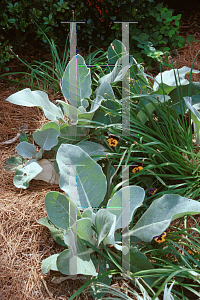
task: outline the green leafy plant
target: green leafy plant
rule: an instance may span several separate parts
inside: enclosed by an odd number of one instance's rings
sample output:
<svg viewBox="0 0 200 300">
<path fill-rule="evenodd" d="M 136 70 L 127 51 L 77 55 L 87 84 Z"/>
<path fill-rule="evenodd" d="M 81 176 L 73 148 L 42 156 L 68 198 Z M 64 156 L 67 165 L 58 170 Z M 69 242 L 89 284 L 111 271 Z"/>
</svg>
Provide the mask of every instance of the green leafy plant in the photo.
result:
<svg viewBox="0 0 200 300">
<path fill-rule="evenodd" d="M 71 60 L 71 65 L 76 66 L 76 60 L 79 67 L 77 71 L 77 80 L 69 84 L 69 79 L 70 75 L 69 70 L 69 63 L 67 66 L 62 79 L 62 91 L 66 101 L 57 100 L 61 107 L 59 107 L 50 102 L 46 93 L 41 91 L 32 91 L 28 88 L 20 91 L 10 96 L 7 100 L 14 104 L 32 107 L 35 106 L 39 107 L 43 110 L 46 117 L 53 122 L 44 125 L 41 129 L 34 132 L 33 137 L 34 141 L 40 146 L 40 151 L 36 154 L 36 147 L 25 140 L 19 144 L 17 148 L 18 155 L 29 158 L 34 157 L 33 163 L 35 168 L 36 160 L 40 160 L 44 152 L 52 149 L 57 150 L 59 145 L 70 140 L 73 142 L 77 142 L 81 140 L 80 135 L 83 137 L 88 133 L 87 125 L 89 125 L 96 111 L 100 106 L 102 101 L 109 101 L 106 99 L 114 98 L 114 94 L 111 85 L 104 80 L 97 89 L 93 100 L 88 99 L 92 93 L 91 84 L 92 84 L 90 70 L 85 63 L 84 59 L 79 54 Z M 41 169 L 38 165 L 38 169 L 34 171 L 30 177 L 27 177 L 27 168 L 22 169 L 20 163 L 20 168 L 16 170 L 16 175 L 19 179 L 18 180 L 14 179 L 14 184 L 19 187 L 28 188 L 28 182 L 41 172 Z M 122 72 L 126 71 L 131 66 L 127 65 L 121 70 L 120 66 L 122 58 L 118 57 L 116 62 L 116 66 L 111 75 L 113 80 L 121 80 L 122 76 Z M 108 123 L 112 123 L 112 117 L 108 116 L 106 119 Z M 29 161 L 28 167 L 29 173 L 32 170 L 31 161 Z M 76 92 L 76 87 L 78 87 L 79 94 L 70 92 L 74 88 Z M 77 131 L 77 136 L 72 132 L 74 127 Z M 63 124 L 58 127 L 58 119 Z M 23 184 L 20 184 L 19 180 L 23 180 Z M 91 104 L 90 106 L 88 100 L 90 100 Z"/>
<path fill-rule="evenodd" d="M 107 74 L 100 67 L 98 68 L 103 75 L 102 77 L 97 75 L 96 85 L 92 83 L 90 70 L 87 66 L 84 60 L 79 54 L 71 60 L 71 65 L 76 64 L 81 67 L 77 69 L 77 80 L 69 82 L 70 73 L 68 63 L 62 78 L 61 86 L 65 101 L 58 100 L 59 106 L 50 102 L 46 93 L 41 91 L 32 91 L 29 89 L 22 90 L 10 96 L 7 100 L 12 103 L 19 105 L 30 106 L 37 106 L 43 109 L 45 115 L 51 122 L 45 125 L 33 134 L 33 138 L 40 148 L 36 150 L 35 146 L 26 141 L 18 145 L 17 150 L 18 154 L 29 159 L 32 157 L 38 161 L 43 158 L 44 151 L 52 150 L 54 154 L 54 166 L 56 169 L 55 158 L 56 151 L 62 143 L 78 143 L 89 133 L 89 129 L 94 131 L 97 127 L 112 131 L 121 128 L 121 100 L 117 98 L 121 93 L 117 84 L 123 79 L 126 72 L 130 69 L 130 85 L 132 113 L 134 116 L 131 120 L 139 129 L 142 125 L 146 129 L 145 123 L 151 121 L 151 127 L 155 122 L 150 115 L 154 112 L 164 114 L 162 118 L 168 122 L 168 112 L 163 113 L 167 102 L 170 109 L 170 114 L 175 115 L 176 119 L 182 108 L 180 104 L 183 102 L 180 97 L 179 88 L 183 89 L 183 95 L 187 95 L 189 88 L 193 98 L 198 96 L 194 95 L 199 92 L 199 87 L 198 83 L 188 82 L 184 77 L 186 73 L 190 72 L 190 68 L 184 67 L 173 74 L 173 70 L 162 73 L 157 76 L 153 87 L 149 82 L 143 68 L 132 56 L 128 56 L 124 45 L 120 41 L 116 40 L 110 45 L 107 55 L 109 65 L 115 65 L 115 67 L 107 67 Z M 16 170 L 19 180 L 14 179 L 14 184 L 19 187 L 28 188 L 28 182 L 41 172 L 41 167 L 38 166 L 37 174 L 35 174 L 36 169 L 28 179 L 26 178 L 27 170 L 23 170 L 21 163 Z M 129 58 L 129 64 L 127 63 L 121 67 L 123 59 Z M 160 137 L 160 130 L 157 123 L 156 131 Z M 104 157 L 108 153 L 108 149 L 102 146 L 105 152 Z M 28 167 L 31 173 L 31 160 Z M 174 144 L 179 145 L 179 142 L 174 140 Z M 177 101 L 177 94 L 179 95 L 180 101 Z M 62 123 L 58 127 L 58 119 Z M 58 176 L 54 172 L 53 179 Z M 179 76 L 179 83 L 177 83 L 177 76 Z M 57 132 L 54 139 L 53 132 Z M 79 89 L 76 93 L 76 85 Z M 31 147 L 33 149 L 31 153 L 29 152 Z M 139 102 L 134 104 L 135 99 Z M 21 185 L 19 181 L 24 180 Z M 91 94 L 94 100 L 90 99 Z M 50 162 L 48 167 L 52 167 Z M 72 72 L 73 78 L 76 77 Z M 38 162 L 33 160 L 34 164 Z M 199 101 L 197 97 L 195 101 Z M 28 150 L 28 157 L 26 154 Z M 5 163 L 8 165 L 9 161 Z"/>
</svg>

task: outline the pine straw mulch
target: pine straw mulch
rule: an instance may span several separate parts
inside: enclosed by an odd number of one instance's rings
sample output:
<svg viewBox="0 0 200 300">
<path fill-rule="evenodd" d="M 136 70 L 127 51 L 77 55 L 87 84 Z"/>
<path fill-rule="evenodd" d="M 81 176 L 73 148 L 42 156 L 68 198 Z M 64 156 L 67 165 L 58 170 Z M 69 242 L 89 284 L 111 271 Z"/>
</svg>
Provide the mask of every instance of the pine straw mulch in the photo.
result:
<svg viewBox="0 0 200 300">
<path fill-rule="evenodd" d="M 64 277 L 64 275 L 53 271 L 46 275 L 42 275 L 41 268 L 42 260 L 54 254 L 62 252 L 64 248 L 56 243 L 51 236 L 50 231 L 45 227 L 36 223 L 41 218 L 47 216 L 44 201 L 45 195 L 50 191 L 57 191 L 62 192 L 58 186 L 49 184 L 42 181 L 37 181 L 31 180 L 28 190 L 18 189 L 13 185 L 13 173 L 9 171 L 5 171 L 3 167 L 4 161 L 17 154 L 16 147 L 19 141 L 9 145 L 0 145 L 1 158 L 0 161 L 1 172 L 0 177 L 0 258 L 0 299 L 7 300 L 13 299 L 18 300 L 36 300 L 63 300 L 67 299 L 75 293 L 84 283 L 81 279 L 69 279 L 57 284 L 50 281 L 54 278 Z M 22 125 L 26 124 L 30 135 L 48 121 L 41 110 L 37 108 L 28 108 L 14 105 L 6 101 L 7 97 L 16 92 L 15 87 L 5 88 L 3 83 L 0 83 L 1 89 L 1 97 L 0 102 L 1 106 L 0 119 L 0 143 L 12 139 L 19 132 Z M 88 294 L 84 293 L 77 299 L 94 299 Z M 113 280 L 113 284 L 124 287 L 124 283 L 120 280 Z"/>
<path fill-rule="evenodd" d="M 32 180 L 28 189 L 24 190 L 17 189 L 13 184 L 13 173 L 3 169 L 3 162 L 16 154 L 16 146 L 19 141 L 9 145 L 0 145 L 1 156 L 0 161 L 1 170 L 0 177 L 0 269 L 0 299 L 7 300 L 13 299 L 18 300 L 62 300 L 67 299 L 85 283 L 80 279 L 73 280 L 69 279 L 57 284 L 50 282 L 54 276 L 58 277 L 63 275 L 56 272 L 50 272 L 44 276 L 41 271 L 41 261 L 53 254 L 61 252 L 64 248 L 55 243 L 48 229 L 36 222 L 41 218 L 47 216 L 44 203 L 46 193 L 53 190 L 61 192 L 58 186 L 51 185 L 47 183 Z M 26 124 L 30 134 L 40 127 L 47 121 L 44 116 L 41 110 L 37 108 L 29 108 L 13 105 L 6 101 L 7 97 L 16 92 L 15 87 L 6 88 L 4 83 L 0 81 L 1 92 L 0 105 L 1 103 L 0 122 L 0 143 L 9 140 L 16 136 L 22 125 Z M 197 52 L 200 48 L 200 38 L 197 33 L 195 38 L 199 41 L 178 51 L 178 57 L 174 60 L 178 63 L 178 68 L 185 66 L 191 67 L 194 58 Z M 89 294 L 83 294 L 78 299 L 93 299 Z M 196 74 L 191 76 L 193 81 L 200 81 L 200 75 Z M 193 220 L 188 217 L 188 227 L 195 227 Z M 194 65 L 194 69 L 200 70 L 198 58 Z M 113 284 L 122 285 L 121 281 L 113 280 Z M 199 215 L 194 218 L 199 222 Z M 175 225 L 179 222 L 175 221 L 171 225 Z"/>
</svg>

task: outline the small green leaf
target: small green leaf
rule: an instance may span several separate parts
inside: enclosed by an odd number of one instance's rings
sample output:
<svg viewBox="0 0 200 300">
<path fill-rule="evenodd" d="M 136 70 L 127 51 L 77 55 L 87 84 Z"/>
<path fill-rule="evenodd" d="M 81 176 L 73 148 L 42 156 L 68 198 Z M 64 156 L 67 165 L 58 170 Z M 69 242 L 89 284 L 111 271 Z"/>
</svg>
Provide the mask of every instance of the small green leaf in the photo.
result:
<svg viewBox="0 0 200 300">
<path fill-rule="evenodd" d="M 33 133 L 33 137 L 36 143 L 39 144 L 42 149 L 47 150 L 52 150 L 50 149 L 57 145 L 58 141 L 58 137 L 60 133 L 60 129 L 58 124 L 54 122 L 50 122 L 45 124 L 44 124 L 42 128 L 37 130 Z"/>
<path fill-rule="evenodd" d="M 188 43 L 191 43 L 193 41 L 194 37 L 193 35 L 188 35 L 186 40 L 187 40 Z"/>
<path fill-rule="evenodd" d="M 20 135 L 20 142 L 27 141 L 28 143 L 28 136 L 30 135 L 26 135 L 26 133 L 22 130 L 21 134 Z"/>
<path fill-rule="evenodd" d="M 29 182 L 38 174 L 42 171 L 42 169 L 35 159 L 33 159 L 27 163 L 23 168 L 17 168 L 15 172 L 15 176 L 13 180 L 14 185 L 18 188 L 22 188 L 25 189 L 29 186 Z"/>
<path fill-rule="evenodd" d="M 5 161 L 3 166 L 4 168 L 4 169 L 8 170 L 13 171 L 17 168 L 20 167 L 22 167 L 26 164 L 28 160 L 21 156 L 16 156 L 18 157 L 12 157 Z"/>
<path fill-rule="evenodd" d="M 35 157 L 35 153 L 37 148 L 32 144 L 29 143 L 25 141 L 24 141 L 20 143 L 19 143 L 16 148 L 18 154 L 21 156 L 29 158 Z"/>
<path fill-rule="evenodd" d="M 41 269 L 43 274 L 49 273 L 48 272 L 49 270 L 58 271 L 57 264 L 57 258 L 59 255 L 60 254 L 55 254 L 47 258 L 42 261 Z"/>
</svg>

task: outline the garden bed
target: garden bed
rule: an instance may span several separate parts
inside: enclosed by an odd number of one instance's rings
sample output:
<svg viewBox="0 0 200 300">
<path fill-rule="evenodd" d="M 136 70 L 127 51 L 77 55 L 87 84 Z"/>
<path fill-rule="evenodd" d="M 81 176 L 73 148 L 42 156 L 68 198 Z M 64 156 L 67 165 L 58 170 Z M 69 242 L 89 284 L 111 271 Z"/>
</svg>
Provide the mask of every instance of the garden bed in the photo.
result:
<svg viewBox="0 0 200 300">
<path fill-rule="evenodd" d="M 1 212 L 0 225 L 0 252 L 0 286 L 1 284 L 0 295 L 1 299 L 6 300 L 12 299 L 19 300 L 27 300 L 31 299 L 46 300 L 62 300 L 67 299 L 77 291 L 83 284 L 82 279 L 69 279 L 59 283 L 59 284 L 52 282 L 54 277 L 60 277 L 64 275 L 52 271 L 45 275 L 42 274 L 41 267 L 42 260 L 50 256 L 63 250 L 63 247 L 58 245 L 53 239 L 49 230 L 36 222 L 41 218 L 47 216 L 44 203 L 44 199 L 47 192 L 52 191 L 61 191 L 58 185 L 53 185 L 39 181 L 31 180 L 28 190 L 17 189 L 13 184 L 13 173 L 4 170 L 3 165 L 4 161 L 16 154 L 16 146 L 19 140 L 13 143 L 0 145 L 1 156 L 0 161 L 1 170 L 0 181 L 0 194 L 1 198 L 0 203 Z M 0 105 L 1 103 L 0 122 L 0 143 L 4 143 L 14 138 L 20 131 L 23 124 L 27 124 L 27 129 L 30 134 L 47 122 L 42 111 L 37 108 L 28 108 L 14 105 L 6 101 L 9 96 L 17 91 L 15 86 L 7 88 L 4 82 L 0 82 L 1 92 Z M 178 55 L 174 60 L 179 69 L 184 66 L 191 67 L 195 56 L 200 47 L 200 39 L 197 32 L 195 36 L 197 42 L 183 48 L 177 51 Z M 192 74 L 192 81 L 200 81 L 200 74 Z M 94 299 L 88 294 L 82 294 L 79 299 Z M 194 223 L 192 219 L 188 218 L 188 227 L 195 227 Z M 199 55 L 194 65 L 194 69 L 199 70 Z M 119 280 L 114 280 L 113 284 L 121 286 L 123 283 Z M 195 219 L 199 224 L 200 216 L 196 214 Z M 178 220 L 173 222 L 174 226 L 178 224 Z M 152 72 L 151 75 L 155 76 L 157 73 Z M 188 294 L 187 297 L 195 297 Z M 55 97 L 51 94 L 50 99 Z"/>
</svg>

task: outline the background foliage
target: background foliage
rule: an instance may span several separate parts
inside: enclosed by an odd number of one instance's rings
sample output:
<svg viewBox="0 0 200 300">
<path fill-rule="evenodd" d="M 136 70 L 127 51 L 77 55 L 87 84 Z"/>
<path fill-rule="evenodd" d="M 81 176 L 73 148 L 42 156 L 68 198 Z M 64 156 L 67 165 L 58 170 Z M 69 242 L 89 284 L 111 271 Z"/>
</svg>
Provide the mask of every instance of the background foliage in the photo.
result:
<svg viewBox="0 0 200 300">
<path fill-rule="evenodd" d="M 173 16 L 173 10 L 165 8 L 162 3 L 157 4 L 152 0 L 137 0 L 120 1 L 104 0 L 92 1 L 88 0 L 82 2 L 75 0 L 69 2 L 61 0 L 27 1 L 23 0 L 18 2 L 1 0 L 0 23 L 0 45 L 1 49 L 0 64 L 12 58 L 8 52 L 8 44 L 11 44 L 14 50 L 20 55 L 23 48 L 28 48 L 33 41 L 37 40 L 37 47 L 49 49 L 46 38 L 38 27 L 34 24 L 33 19 L 37 22 L 48 37 L 53 39 L 56 45 L 63 50 L 69 29 L 69 25 L 61 22 L 74 20 L 86 22 L 77 26 L 77 44 L 84 52 L 91 45 L 100 45 L 106 47 L 116 38 L 121 40 L 121 24 L 114 24 L 113 21 L 138 21 L 138 24 L 130 24 L 130 36 L 131 52 L 139 63 L 144 59 L 150 63 L 150 59 L 146 60 L 145 52 L 149 52 L 149 56 L 152 56 L 150 49 L 152 45 L 158 50 L 165 51 L 183 46 L 185 42 L 183 38 L 178 36 L 179 22 L 181 15 Z"/>
</svg>

